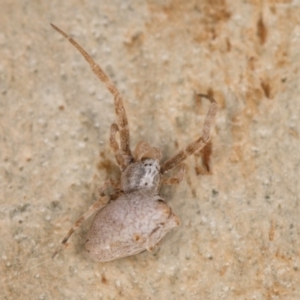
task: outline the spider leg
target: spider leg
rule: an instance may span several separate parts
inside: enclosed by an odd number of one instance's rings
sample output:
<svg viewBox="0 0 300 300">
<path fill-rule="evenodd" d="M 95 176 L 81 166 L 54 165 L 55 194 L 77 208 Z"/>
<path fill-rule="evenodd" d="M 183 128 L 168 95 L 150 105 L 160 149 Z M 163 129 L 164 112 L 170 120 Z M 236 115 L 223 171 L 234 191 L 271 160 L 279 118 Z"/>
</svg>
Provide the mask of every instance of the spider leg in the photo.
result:
<svg viewBox="0 0 300 300">
<path fill-rule="evenodd" d="M 162 178 L 161 183 L 161 185 L 173 185 L 178 184 L 183 180 L 186 170 L 186 165 L 182 163 L 180 164 L 179 165 L 179 169 L 175 175 L 175 176 L 168 178 Z"/>
<path fill-rule="evenodd" d="M 110 132 L 110 145 L 112 149 L 116 159 L 117 164 L 122 172 L 126 167 L 124 160 L 124 157 L 121 152 L 119 148 L 119 146 L 116 140 L 116 134 L 119 130 L 118 125 L 114 123 L 111 125 Z"/>
<path fill-rule="evenodd" d="M 54 253 L 52 256 L 53 259 L 59 252 L 60 252 L 64 250 L 67 245 L 67 242 L 71 236 L 74 232 L 76 230 L 82 225 L 84 221 L 90 217 L 93 213 L 100 209 L 104 207 L 110 199 L 110 197 L 106 196 L 107 197 L 102 197 L 95 203 L 75 222 L 74 223 L 68 233 L 62 241 L 60 246 L 59 247 Z"/>
<path fill-rule="evenodd" d="M 110 178 L 106 180 L 105 180 L 101 187 L 98 190 L 99 193 L 101 197 L 104 197 L 104 192 L 107 188 L 112 187 L 115 191 L 114 195 L 118 195 L 121 191 L 121 185 L 119 181 L 116 181 Z"/>
<path fill-rule="evenodd" d="M 98 64 L 96 64 L 89 54 L 73 39 L 55 25 L 51 24 L 51 26 L 68 40 L 83 56 L 90 65 L 92 70 L 113 96 L 114 97 L 115 111 L 117 123 L 119 129 L 120 135 L 120 144 L 121 152 L 124 156 L 125 164 L 126 166 L 131 162 L 132 158 L 130 147 L 130 140 L 128 122 L 125 109 L 123 104 L 123 100 L 121 94 L 113 83 L 110 79 L 101 68 Z"/>
<path fill-rule="evenodd" d="M 113 188 L 115 191 L 115 193 L 118 193 L 120 190 L 121 189 L 120 182 L 114 180 L 110 178 L 105 181 L 104 182 L 100 188 L 98 189 L 99 195 L 103 197 L 104 195 L 104 191 L 109 187 L 113 187 Z"/>
<path fill-rule="evenodd" d="M 206 145 L 210 138 L 210 129 L 214 122 L 218 107 L 216 102 L 213 98 L 208 95 L 202 94 L 198 94 L 198 96 L 206 98 L 211 102 L 209 110 L 206 116 L 201 136 L 195 141 L 189 144 L 185 149 L 180 151 L 174 156 L 162 164 L 161 169 L 161 174 L 165 174 L 169 170 L 173 168 L 179 164 L 183 161 L 189 156 L 202 149 Z"/>
</svg>

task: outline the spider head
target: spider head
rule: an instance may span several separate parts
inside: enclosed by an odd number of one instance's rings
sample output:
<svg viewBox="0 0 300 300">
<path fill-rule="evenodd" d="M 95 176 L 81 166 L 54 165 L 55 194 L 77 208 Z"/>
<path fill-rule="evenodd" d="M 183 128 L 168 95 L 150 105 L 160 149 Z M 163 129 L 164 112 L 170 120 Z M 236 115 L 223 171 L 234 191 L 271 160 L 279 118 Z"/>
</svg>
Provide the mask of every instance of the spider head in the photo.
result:
<svg viewBox="0 0 300 300">
<path fill-rule="evenodd" d="M 160 165 L 157 159 L 150 158 L 146 158 L 139 161 L 137 161 L 127 166 L 127 167 L 122 174 L 121 179 L 121 186 L 122 190 L 126 193 L 142 189 L 147 190 L 152 190 L 157 191 L 159 187 L 160 179 Z"/>
</svg>

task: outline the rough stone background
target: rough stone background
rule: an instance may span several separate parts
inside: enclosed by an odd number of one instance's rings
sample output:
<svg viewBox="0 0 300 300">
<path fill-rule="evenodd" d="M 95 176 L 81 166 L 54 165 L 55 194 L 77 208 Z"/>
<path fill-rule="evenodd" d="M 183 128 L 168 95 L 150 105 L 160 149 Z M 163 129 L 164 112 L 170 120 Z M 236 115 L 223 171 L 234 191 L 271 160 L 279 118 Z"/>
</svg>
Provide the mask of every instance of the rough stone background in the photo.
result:
<svg viewBox="0 0 300 300">
<path fill-rule="evenodd" d="M 299 183 L 300 167 L 299 148 L 300 120 L 300 1 L 278 0 L 254 1 L 217 0 L 91 1 L 17 1 L 1 0 L 0 20 L 0 224 L 1 232 L 0 255 L 1 299 L 287 299 L 300 299 L 300 230 Z M 52 261 L 51 255 L 72 224 L 97 198 L 97 187 L 111 174 L 118 176 L 108 144 L 110 124 L 114 121 L 113 98 L 98 81 L 84 60 L 71 45 L 49 26 L 50 21 L 62 28 L 79 42 L 108 73 L 124 95 L 133 144 L 142 139 L 163 150 L 164 158 L 169 157 L 199 135 L 208 106 L 207 101 L 195 99 L 194 92 L 212 92 L 220 106 L 212 139 L 211 173 L 207 174 L 198 155 L 187 159 L 188 170 L 185 179 L 178 187 L 163 189 L 162 193 L 182 221 L 181 226 L 169 233 L 156 250 L 108 263 L 93 262 L 83 251 L 84 237 L 91 220 L 73 236 L 66 251 Z"/>
</svg>

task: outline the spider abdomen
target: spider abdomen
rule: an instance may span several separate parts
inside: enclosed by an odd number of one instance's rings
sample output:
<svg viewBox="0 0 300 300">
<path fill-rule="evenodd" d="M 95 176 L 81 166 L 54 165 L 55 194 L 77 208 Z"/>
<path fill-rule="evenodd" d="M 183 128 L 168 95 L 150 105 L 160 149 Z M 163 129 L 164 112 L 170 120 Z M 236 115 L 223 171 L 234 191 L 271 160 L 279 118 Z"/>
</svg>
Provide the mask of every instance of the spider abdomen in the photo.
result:
<svg viewBox="0 0 300 300">
<path fill-rule="evenodd" d="M 91 257 L 102 262 L 108 261 L 136 254 L 145 250 L 151 251 L 156 244 L 173 228 L 179 225 L 179 218 L 174 214 L 169 206 L 163 201 L 159 195 L 155 195 L 146 191 L 136 191 L 131 193 L 122 195 L 114 201 L 110 202 L 108 205 L 98 212 L 94 219 L 91 227 L 88 233 L 85 247 Z"/>
</svg>

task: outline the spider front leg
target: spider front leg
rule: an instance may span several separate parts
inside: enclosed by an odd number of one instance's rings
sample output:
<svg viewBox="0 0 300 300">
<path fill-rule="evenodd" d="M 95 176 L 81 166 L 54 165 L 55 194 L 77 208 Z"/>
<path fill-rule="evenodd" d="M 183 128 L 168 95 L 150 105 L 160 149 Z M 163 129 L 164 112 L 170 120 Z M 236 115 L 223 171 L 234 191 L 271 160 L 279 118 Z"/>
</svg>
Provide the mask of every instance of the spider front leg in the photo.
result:
<svg viewBox="0 0 300 300">
<path fill-rule="evenodd" d="M 51 24 L 52 27 L 69 41 L 81 54 L 89 64 L 93 72 L 104 85 L 113 96 L 114 98 L 114 102 L 116 118 L 116 121 L 120 135 L 120 150 L 124 158 L 124 162 L 125 166 L 129 165 L 132 160 L 132 156 L 130 148 L 130 138 L 128 122 L 124 105 L 122 97 L 116 86 L 114 84 L 102 69 L 82 47 L 72 38 L 63 31 L 57 27 L 55 25 Z"/>
<path fill-rule="evenodd" d="M 84 221 L 88 219 L 93 213 L 102 208 L 107 204 L 111 197 L 107 196 L 103 197 L 102 197 L 95 203 L 75 222 L 74 223 L 68 233 L 62 241 L 61 244 L 57 250 L 56 250 L 52 256 L 53 259 L 59 252 L 60 252 L 64 250 L 67 245 L 67 242 L 73 233 L 82 225 Z"/>
<path fill-rule="evenodd" d="M 186 165 L 182 163 L 180 164 L 179 165 L 179 169 L 175 175 L 169 178 L 162 178 L 161 183 L 161 185 L 173 185 L 178 184 L 183 180 L 186 170 Z"/>
<path fill-rule="evenodd" d="M 213 98 L 208 95 L 202 94 L 198 94 L 198 96 L 203 97 L 209 100 L 211 103 L 209 110 L 206 116 L 202 132 L 202 135 L 195 141 L 191 143 L 184 149 L 168 160 L 161 166 L 161 174 L 164 174 L 169 170 L 173 168 L 179 164 L 183 161 L 189 156 L 200 150 L 206 145 L 209 140 L 210 136 L 210 130 L 214 122 L 218 107 L 216 102 Z"/>
<path fill-rule="evenodd" d="M 124 157 L 120 150 L 118 143 L 116 140 L 116 134 L 119 130 L 118 125 L 114 123 L 111 125 L 110 132 L 110 145 L 113 152 L 115 156 L 117 164 L 122 172 L 126 167 L 125 160 L 124 162 Z"/>
</svg>

